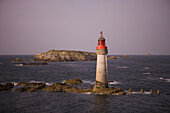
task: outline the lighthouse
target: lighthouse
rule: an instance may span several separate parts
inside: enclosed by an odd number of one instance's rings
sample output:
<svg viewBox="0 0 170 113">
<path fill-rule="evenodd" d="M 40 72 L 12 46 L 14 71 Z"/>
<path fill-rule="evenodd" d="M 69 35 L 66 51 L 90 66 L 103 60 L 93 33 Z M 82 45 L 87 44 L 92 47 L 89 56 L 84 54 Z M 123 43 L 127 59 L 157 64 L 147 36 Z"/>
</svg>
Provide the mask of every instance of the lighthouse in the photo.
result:
<svg viewBox="0 0 170 113">
<path fill-rule="evenodd" d="M 98 40 L 98 46 L 96 48 L 97 59 L 96 70 L 96 80 L 95 85 L 93 89 L 94 91 L 101 88 L 108 88 L 108 77 L 107 62 L 107 52 L 108 54 L 107 46 L 105 44 L 105 38 L 103 36 L 102 32 L 100 32 L 100 38 Z"/>
</svg>

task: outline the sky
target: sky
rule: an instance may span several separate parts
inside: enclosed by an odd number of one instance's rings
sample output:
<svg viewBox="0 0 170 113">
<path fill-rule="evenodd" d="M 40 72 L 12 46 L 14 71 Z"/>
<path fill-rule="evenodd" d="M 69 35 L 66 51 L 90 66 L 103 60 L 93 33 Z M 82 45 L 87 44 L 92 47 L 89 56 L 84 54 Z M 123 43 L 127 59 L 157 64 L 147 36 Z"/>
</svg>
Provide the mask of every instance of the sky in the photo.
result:
<svg viewBox="0 0 170 113">
<path fill-rule="evenodd" d="M 148 53 L 155 55 L 170 55 L 170 0 L 0 0 L 0 55 L 33 55 L 37 53 L 45 52 L 52 49 L 61 50 L 78 50 L 83 51 L 96 52 L 97 41 L 100 36 L 100 31 L 103 31 L 103 35 L 106 40 L 106 44 L 108 48 L 109 55 L 119 55 L 123 54 L 132 55 L 144 55 Z"/>
</svg>

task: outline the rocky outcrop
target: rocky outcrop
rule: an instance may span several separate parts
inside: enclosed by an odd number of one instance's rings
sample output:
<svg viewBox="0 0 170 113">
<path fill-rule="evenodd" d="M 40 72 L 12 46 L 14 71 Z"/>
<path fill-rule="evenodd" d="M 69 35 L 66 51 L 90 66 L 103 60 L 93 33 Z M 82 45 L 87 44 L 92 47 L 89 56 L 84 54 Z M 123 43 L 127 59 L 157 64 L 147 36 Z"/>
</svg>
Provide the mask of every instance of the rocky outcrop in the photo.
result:
<svg viewBox="0 0 170 113">
<path fill-rule="evenodd" d="M 60 92 L 75 93 L 81 93 L 92 92 L 92 89 L 84 89 L 78 88 L 68 85 L 64 83 L 55 83 L 50 86 L 48 86 L 42 89 L 43 91 L 47 91 Z"/>
<path fill-rule="evenodd" d="M 0 91 L 8 90 L 14 87 L 14 84 L 10 83 L 3 83 L 5 84 L 0 84 Z"/>
<path fill-rule="evenodd" d="M 22 60 L 18 58 L 16 58 L 11 61 L 11 62 L 15 63 L 20 62 L 22 62 Z"/>
<path fill-rule="evenodd" d="M 116 60 L 117 58 L 115 56 L 111 56 L 106 59 L 110 60 Z"/>
<path fill-rule="evenodd" d="M 66 84 L 75 85 L 82 84 L 84 82 L 82 80 L 78 79 L 70 79 L 63 82 Z"/>
<path fill-rule="evenodd" d="M 124 95 L 126 94 L 125 91 L 119 88 L 117 89 L 113 87 L 109 88 L 98 88 L 95 90 L 94 90 L 91 88 L 86 89 L 82 88 L 81 88 L 78 86 L 76 86 L 83 83 L 83 81 L 79 79 L 70 79 L 68 80 L 67 80 L 63 83 L 55 83 L 51 85 L 48 86 L 44 83 L 37 83 L 33 82 L 29 83 L 25 82 L 15 83 L 15 88 L 13 83 L 0 84 L 0 91 L 12 89 L 13 88 L 12 92 L 13 91 L 22 92 L 29 92 L 42 91 L 59 92 L 76 93 L 85 93 L 96 94 L 113 95 Z"/>
<path fill-rule="evenodd" d="M 23 87 L 22 87 L 14 89 L 14 91 L 23 92 L 28 91 L 29 92 L 33 92 L 41 89 L 45 87 L 47 85 L 44 83 L 37 83 L 33 82 L 31 83 L 21 82 L 16 85 L 17 86 L 25 86 Z"/>
<path fill-rule="evenodd" d="M 96 60 L 97 58 L 96 53 L 90 52 L 79 51 L 63 50 L 50 50 L 50 51 L 43 53 L 37 53 L 34 57 L 34 61 L 43 61 L 54 62 L 58 62 L 73 61 L 85 61 Z"/>
</svg>

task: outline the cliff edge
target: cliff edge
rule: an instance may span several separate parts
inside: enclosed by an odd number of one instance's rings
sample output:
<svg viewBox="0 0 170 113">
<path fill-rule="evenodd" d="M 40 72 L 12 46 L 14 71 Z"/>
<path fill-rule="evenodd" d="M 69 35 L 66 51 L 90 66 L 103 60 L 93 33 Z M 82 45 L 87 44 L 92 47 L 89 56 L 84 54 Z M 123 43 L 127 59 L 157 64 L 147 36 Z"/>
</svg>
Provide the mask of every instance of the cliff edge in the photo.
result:
<svg viewBox="0 0 170 113">
<path fill-rule="evenodd" d="M 50 51 L 42 53 L 37 53 L 34 57 L 34 61 L 39 61 L 54 62 L 59 62 L 74 61 L 87 61 L 96 60 L 97 58 L 97 57 L 96 53 L 90 52 L 81 51 L 65 50 L 50 50 Z"/>
</svg>

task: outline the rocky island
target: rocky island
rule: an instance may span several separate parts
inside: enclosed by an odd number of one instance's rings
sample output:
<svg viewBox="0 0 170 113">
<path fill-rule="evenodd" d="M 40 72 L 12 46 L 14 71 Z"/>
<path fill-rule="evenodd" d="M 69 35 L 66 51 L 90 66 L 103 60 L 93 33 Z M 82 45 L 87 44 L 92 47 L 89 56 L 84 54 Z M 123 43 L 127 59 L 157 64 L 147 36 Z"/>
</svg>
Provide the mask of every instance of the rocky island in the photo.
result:
<svg viewBox="0 0 170 113">
<path fill-rule="evenodd" d="M 42 53 L 37 53 L 34 57 L 34 61 L 38 61 L 53 62 L 59 62 L 74 61 L 87 61 L 96 60 L 97 58 L 96 53 L 90 52 L 81 51 L 65 50 L 50 50 L 50 51 Z"/>
</svg>

